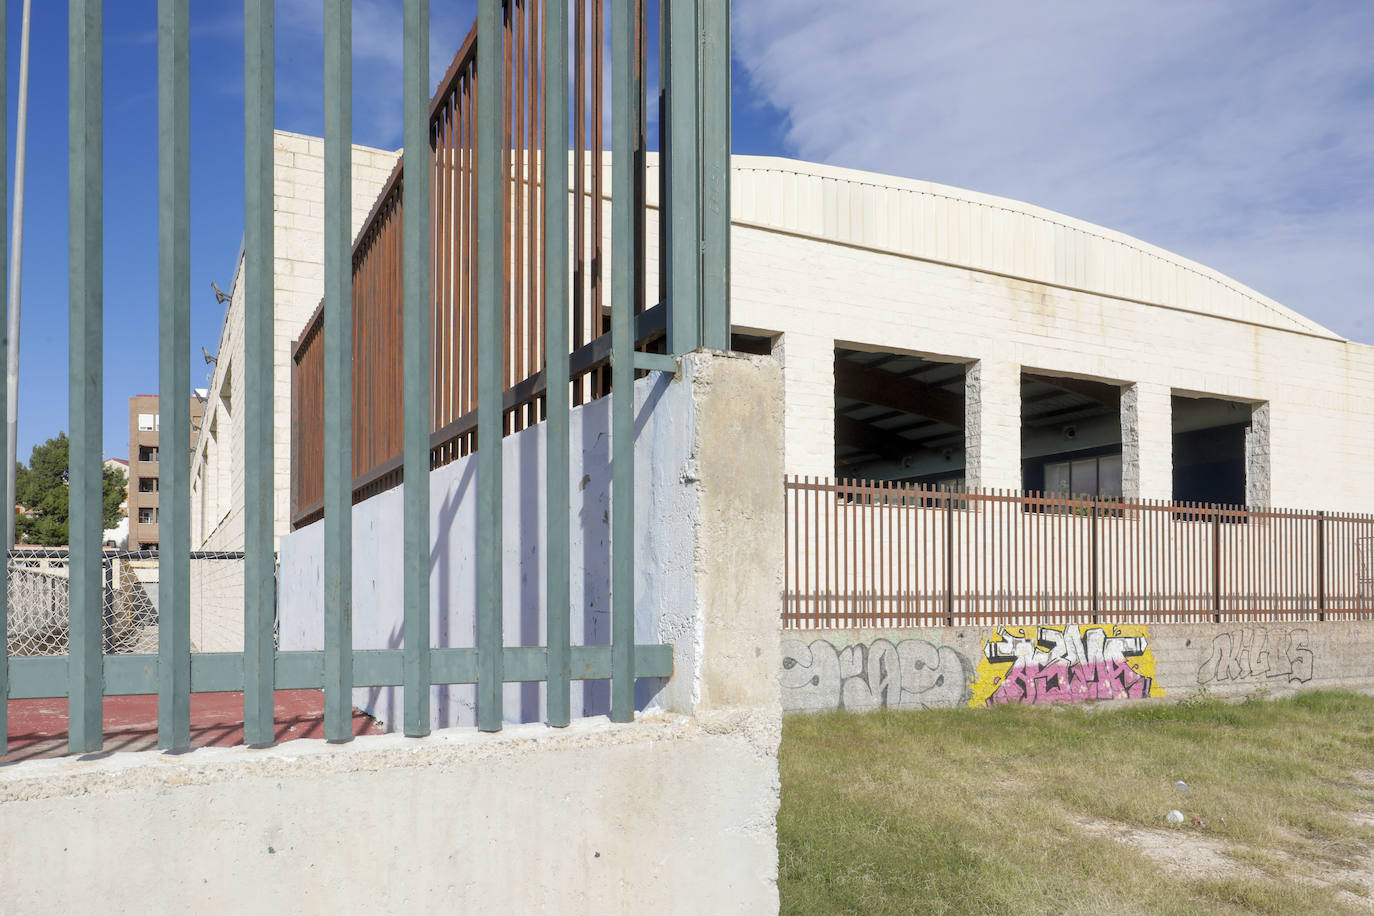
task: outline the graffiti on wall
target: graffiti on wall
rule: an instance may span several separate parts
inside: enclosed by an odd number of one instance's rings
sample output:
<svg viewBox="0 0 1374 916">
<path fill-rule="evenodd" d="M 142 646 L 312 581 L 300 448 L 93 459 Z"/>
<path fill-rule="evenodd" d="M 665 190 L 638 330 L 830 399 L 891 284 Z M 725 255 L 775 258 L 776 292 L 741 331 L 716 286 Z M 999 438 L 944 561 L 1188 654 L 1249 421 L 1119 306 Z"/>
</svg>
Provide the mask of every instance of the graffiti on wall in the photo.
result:
<svg viewBox="0 0 1374 916">
<path fill-rule="evenodd" d="M 910 639 L 894 643 L 886 639 L 840 647 L 820 639 L 808 643 L 790 638 L 782 643 L 781 695 L 784 711 L 845 709 L 859 712 L 877 708 L 932 708 L 964 705 L 971 695 L 970 679 L 974 669 L 966 656 L 950 646 L 938 646 L 924 640 Z"/>
<path fill-rule="evenodd" d="M 1261 627 L 1248 627 L 1214 636 L 1210 654 L 1199 670 L 1199 684 L 1266 679 L 1285 679 L 1289 683 L 1306 683 L 1313 678 L 1314 653 L 1309 647 L 1308 629 L 1277 630 L 1271 642 L 1269 631 Z"/>
<path fill-rule="evenodd" d="M 1163 696 L 1164 690 L 1154 682 L 1154 657 L 1149 648 L 1147 629 L 1144 625 L 1087 626 L 1070 624 L 1061 626 L 1000 627 L 985 640 L 969 703 L 973 706 L 992 706 L 1007 703 L 1033 704 L 1095 700 L 1134 699 Z"/>
</svg>

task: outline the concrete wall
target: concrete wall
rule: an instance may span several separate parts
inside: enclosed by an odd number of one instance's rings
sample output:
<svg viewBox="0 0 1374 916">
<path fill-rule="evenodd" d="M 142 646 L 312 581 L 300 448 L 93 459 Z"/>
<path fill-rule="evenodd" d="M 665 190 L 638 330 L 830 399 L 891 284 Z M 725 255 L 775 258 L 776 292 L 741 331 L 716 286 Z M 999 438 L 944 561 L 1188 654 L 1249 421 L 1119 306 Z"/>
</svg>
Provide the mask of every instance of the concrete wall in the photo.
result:
<svg viewBox="0 0 1374 916">
<path fill-rule="evenodd" d="M 322 139 L 279 130 L 274 132 L 274 302 L 273 355 L 275 532 L 279 538 L 289 530 L 291 348 L 323 296 L 324 174 Z M 192 544 L 194 550 L 239 550 L 243 548 L 244 440 L 244 295 L 243 258 L 240 252 L 211 378 L 204 422 L 192 454 Z M 360 229 L 398 158 L 398 152 L 353 146 L 351 203 L 353 233 Z"/>
<path fill-rule="evenodd" d="M 667 716 L 626 726 L 587 720 L 560 731 L 532 725 L 489 736 L 463 731 L 418 740 L 376 735 L 342 747 L 301 740 L 271 750 L 205 749 L 181 756 L 120 754 L 105 760 L 36 761 L 0 770 L 0 869 L 5 878 L 3 911 L 14 916 L 58 912 L 157 913 L 389 913 L 439 911 L 470 913 L 776 913 L 776 764 L 772 749 L 734 733 L 716 733 L 687 717 Z"/>
<path fill-rule="evenodd" d="M 636 556 L 637 640 L 658 641 L 658 620 L 693 593 L 692 528 L 697 510 L 681 480 L 691 456 L 694 416 L 692 384 L 658 372 L 636 383 L 636 523 L 640 535 Z M 610 399 L 602 399 L 572 411 L 573 464 L 570 471 L 572 575 L 570 617 L 574 643 L 604 645 L 610 642 Z M 545 427 L 541 424 L 503 440 L 504 634 L 507 646 L 544 646 L 545 549 Z M 475 646 L 477 491 L 475 454 L 438 468 L 431 475 L 431 573 L 432 645 L 444 647 Z M 395 648 L 403 643 L 401 563 L 403 490 L 398 487 L 353 506 L 353 553 L 354 645 L 358 648 Z M 282 650 L 323 648 L 322 521 L 284 536 L 280 542 L 279 613 Z M 472 686 L 434 687 L 431 722 L 435 728 L 475 724 L 475 690 Z M 539 721 L 545 712 L 543 685 L 506 685 L 504 705 L 508 722 Z M 356 689 L 353 702 L 391 727 L 398 727 L 402 708 L 400 687 Z M 600 715 L 610 711 L 607 684 L 574 682 L 572 698 L 575 714 Z M 665 511 L 662 502 L 672 500 L 674 511 Z"/>
<path fill-rule="evenodd" d="M 784 711 L 868 710 L 879 707 L 917 708 L 1105 700 L 1129 702 L 1151 698 L 1177 701 L 1203 695 L 1222 697 L 1279 696 L 1306 689 L 1334 688 L 1374 692 L 1374 621 L 1300 622 L 1023 626 L 1002 627 L 817 630 L 784 632 L 780 681 Z"/>
<path fill-rule="evenodd" d="M 646 378 L 636 389 L 641 514 L 638 638 L 672 644 L 675 672 L 667 684 L 640 684 L 646 712 L 629 725 L 588 717 L 563 730 L 527 723 L 490 736 L 467 729 L 442 730 L 425 739 L 367 735 L 343 747 L 305 739 L 270 749 L 203 749 L 180 755 L 128 754 L 30 762 L 0 769 L 0 871 L 5 877 L 4 912 L 181 912 L 189 901 L 205 912 L 404 912 L 443 908 L 472 913 L 576 912 L 769 913 L 778 911 L 775 819 L 779 795 L 777 753 L 781 724 L 777 682 L 783 531 L 781 371 L 769 358 L 696 354 L 683 358 L 678 375 Z M 605 528 L 604 402 L 580 410 L 573 447 L 586 446 L 576 515 L 588 573 L 573 600 L 599 595 Z M 471 474 L 456 481 L 436 480 L 435 584 L 443 620 L 463 624 L 464 608 L 442 603 L 460 595 L 471 546 Z M 283 539 L 283 649 L 305 633 L 303 596 L 310 594 L 309 529 Z M 513 538 L 507 542 L 509 572 L 518 580 L 539 565 L 519 559 L 539 512 L 508 486 Z M 355 632 L 384 634 L 392 602 L 360 588 L 355 606 Z M 533 436 L 507 438 L 508 474 L 528 490 L 537 476 Z M 354 521 L 374 534 L 354 559 L 389 549 L 364 503 Z M 538 592 L 514 587 L 516 625 Z M 529 637 L 515 625 L 512 642 Z"/>
</svg>

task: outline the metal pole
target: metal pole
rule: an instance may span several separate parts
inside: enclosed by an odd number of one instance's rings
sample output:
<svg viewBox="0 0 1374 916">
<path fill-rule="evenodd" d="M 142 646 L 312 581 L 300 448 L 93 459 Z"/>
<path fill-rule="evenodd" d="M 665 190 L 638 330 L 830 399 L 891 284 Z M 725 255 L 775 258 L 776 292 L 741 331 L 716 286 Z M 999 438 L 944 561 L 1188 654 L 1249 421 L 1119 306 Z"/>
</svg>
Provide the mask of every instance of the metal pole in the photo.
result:
<svg viewBox="0 0 1374 916">
<path fill-rule="evenodd" d="M 1099 534 L 1099 504 L 1096 496 L 1092 503 L 1091 511 L 1090 550 L 1091 600 L 1091 619 L 1094 624 L 1099 622 L 1100 606 Z"/>
<path fill-rule="evenodd" d="M 1327 602 L 1326 593 L 1325 568 L 1325 555 L 1326 551 L 1325 538 L 1325 527 L 1326 515 L 1325 511 L 1318 511 L 1317 516 L 1317 565 L 1316 569 L 1317 587 L 1318 621 L 1325 620 L 1325 614 Z"/>
<path fill-rule="evenodd" d="M 14 206 L 12 226 L 8 294 L 7 395 L 7 438 L 6 493 L 10 494 L 11 504 L 15 493 L 17 425 L 20 309 L 26 142 L 30 18 L 31 0 L 24 0 L 22 16 L 14 188 Z M 5 545 L 9 547 L 14 544 L 15 519 L 12 504 L 7 514 Z"/>
<path fill-rule="evenodd" d="M 430 732 L 430 691 L 431 679 L 429 562 L 430 550 L 430 508 L 429 473 L 431 420 L 430 335 L 430 168 L 428 71 L 430 6 L 428 0 L 406 0 L 404 7 L 404 188 L 405 196 L 403 240 L 404 471 L 403 490 L 404 726 L 407 736 L 424 736 Z"/>
</svg>

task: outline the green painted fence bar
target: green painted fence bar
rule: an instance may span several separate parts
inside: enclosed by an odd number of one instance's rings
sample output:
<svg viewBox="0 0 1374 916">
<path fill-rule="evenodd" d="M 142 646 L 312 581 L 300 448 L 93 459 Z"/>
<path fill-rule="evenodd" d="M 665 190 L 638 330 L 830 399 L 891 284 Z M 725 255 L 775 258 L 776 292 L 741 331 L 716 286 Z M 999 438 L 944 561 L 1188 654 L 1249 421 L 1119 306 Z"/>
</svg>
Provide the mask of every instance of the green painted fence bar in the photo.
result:
<svg viewBox="0 0 1374 916">
<path fill-rule="evenodd" d="M 544 45 L 545 165 L 545 221 L 544 225 L 546 396 L 546 602 L 547 688 L 546 717 L 550 726 L 567 726 L 570 721 L 570 439 L 570 391 L 565 381 L 569 375 L 569 338 L 568 125 L 568 14 L 566 0 L 544 0 L 546 40 Z"/>
<path fill-rule="evenodd" d="M 245 417 L 245 587 L 243 672 L 245 743 L 265 746 L 275 740 L 274 716 L 275 645 L 273 635 L 275 611 L 273 402 L 274 398 L 274 358 L 272 340 L 274 320 L 274 190 L 273 114 L 274 106 L 274 0 L 245 0 L 245 76 L 244 315 L 244 353 L 248 371 L 244 373 Z"/>
<path fill-rule="evenodd" d="M 162 461 L 159 468 L 158 743 L 163 749 L 182 750 L 190 745 L 190 523 L 189 462 L 183 457 L 190 454 L 189 366 L 188 355 L 190 349 L 189 58 L 188 0 L 158 0 L 158 78 L 159 422 L 161 451 L 173 459 Z"/>
<path fill-rule="evenodd" d="M 60 656 L 10 658 L 12 699 L 60 698 L 68 696 L 67 658 Z M 105 696 L 155 694 L 159 668 L 157 655 L 110 655 L 106 661 Z M 244 689 L 244 659 L 240 653 L 194 653 L 191 665 L 191 690 L 195 693 L 234 691 Z M 282 690 L 321 689 L 324 682 L 324 653 L 319 651 L 278 652 L 274 663 L 277 686 Z M 404 650 L 356 650 L 355 655 L 355 687 L 403 686 L 404 682 Z M 473 648 L 437 648 L 432 650 L 433 684 L 476 684 L 478 680 L 478 650 Z M 505 683 L 540 681 L 548 665 L 543 647 L 505 647 L 502 652 Z M 576 680 L 606 679 L 612 676 L 612 646 L 572 646 L 570 653 L 570 676 Z M 660 678 L 672 675 L 672 646 L 639 644 L 635 649 L 635 678 Z"/>
<path fill-rule="evenodd" d="M 69 0 L 69 24 L 69 540 L 71 551 L 69 566 L 69 749 L 72 753 L 99 751 L 102 745 L 102 623 L 103 581 L 101 565 L 102 477 L 102 281 L 103 237 L 102 7 L 101 0 Z"/>
<path fill-rule="evenodd" d="M 631 65 L 631 52 L 636 46 L 635 0 L 613 0 L 612 9 L 612 374 L 612 497 L 611 540 L 612 562 L 612 656 L 611 721 L 631 722 L 634 714 L 634 350 L 634 275 L 644 268 L 636 260 L 634 198 L 636 153 L 642 144 L 639 68 Z"/>
<path fill-rule="evenodd" d="M 7 699 L 68 698 L 70 751 L 100 750 L 103 696 L 158 695 L 158 745 L 176 751 L 190 745 L 190 696 L 196 692 L 243 691 L 246 743 L 272 744 L 275 689 L 323 690 L 327 740 L 350 741 L 354 687 L 404 687 L 404 730 L 415 737 L 430 732 L 430 685 L 476 684 L 478 729 L 501 730 L 504 683 L 547 682 L 547 724 L 570 723 L 572 680 L 611 680 L 611 719 L 633 720 L 636 679 L 672 676 L 672 647 L 635 644 L 635 371 L 676 371 L 675 353 L 729 344 L 729 0 L 663 0 L 660 32 L 664 154 L 661 242 L 665 306 L 642 316 L 668 331 L 670 355 L 635 352 L 644 281 L 645 42 L 642 0 L 611 0 L 611 22 L 612 231 L 611 332 L 594 343 L 611 362 L 611 644 L 578 646 L 571 643 L 571 391 L 569 201 L 569 7 L 566 0 L 528 0 L 542 5 L 543 150 L 511 150 L 506 118 L 538 116 L 507 94 L 507 26 L 522 27 L 508 0 L 479 0 L 477 23 L 475 255 L 477 366 L 476 646 L 441 649 L 431 646 L 429 474 L 432 444 L 433 191 L 428 0 L 404 0 L 404 208 L 402 240 L 403 454 L 403 647 L 355 651 L 352 647 L 353 335 L 351 1 L 324 0 L 324 446 L 323 651 L 277 651 L 274 634 L 276 605 L 274 423 L 274 0 L 244 0 L 244 650 L 192 654 L 190 639 L 190 467 L 180 459 L 190 453 L 190 181 L 189 0 L 158 0 L 158 141 L 159 427 L 164 437 L 160 484 L 159 639 L 157 654 L 104 656 L 102 551 L 103 103 L 102 0 L 69 0 L 69 413 L 70 449 L 69 655 L 0 659 L 0 756 L 7 750 Z M 503 450 L 509 241 L 515 228 L 506 201 L 512 155 L 543 158 L 542 233 L 545 362 L 546 646 L 506 647 L 503 630 Z M 4 304 L 0 304 L 0 404 L 5 396 Z M 0 4 L 0 98 L 4 98 L 5 10 Z M 7 130 L 0 122 L 0 174 L 5 174 Z M 0 611 L 6 611 L 6 565 L 0 565 Z M 0 614 L 0 643 L 7 643 L 6 614 Z"/>
<path fill-rule="evenodd" d="M 352 646 L 352 353 L 351 136 L 351 0 L 326 0 L 324 16 L 325 50 L 325 204 L 324 271 L 325 275 L 324 426 L 324 611 L 325 739 L 337 742 L 352 740 L 353 651 Z"/>
<path fill-rule="evenodd" d="M 430 732 L 430 510 L 429 487 L 431 414 L 430 343 L 430 197 L 431 171 L 428 76 L 429 46 L 429 0 L 404 0 L 404 177 L 405 199 L 403 239 L 404 408 L 403 587 L 405 668 L 404 727 L 406 735 L 423 736 Z"/>
<path fill-rule="evenodd" d="M 4 543 L 6 558 L 0 565 L 0 757 L 7 755 L 9 678 L 8 655 L 8 552 L 12 544 Z M 8 381 L 7 363 L 8 351 L 8 296 L 4 304 L 0 306 L 0 403 L 7 403 Z M 0 99 L 7 99 L 7 3 L 0 3 Z M 0 181 L 0 224 L 0 252 L 8 252 L 8 221 L 2 217 L 9 212 L 7 188 L 7 181 Z M 7 118 L 0 118 L 0 174 L 8 175 L 8 141 Z M 7 475 L 0 474 L 0 505 L 14 506 L 14 495 L 7 492 Z M 8 290 L 8 257 L 0 254 L 0 289 Z M 0 455 L 7 455 L 8 424 L 4 424 L 5 428 L 0 430 Z"/>
<path fill-rule="evenodd" d="M 477 639 L 479 654 L 478 703 L 478 729 L 485 731 L 500 731 L 503 716 L 502 673 L 503 622 L 502 571 L 502 426 L 504 275 L 504 249 L 508 230 L 502 205 L 505 176 L 502 121 L 504 48 L 501 0 L 479 0 L 477 19 L 477 225 L 476 254 L 478 330 L 477 613 Z"/>
<path fill-rule="evenodd" d="M 678 356 L 701 346 L 701 230 L 699 206 L 698 83 L 697 64 L 698 0 L 664 0 L 661 13 L 666 16 L 667 45 L 660 52 L 660 66 L 665 68 L 668 91 L 665 116 L 667 125 L 666 172 L 667 200 L 659 215 L 667 235 L 668 353 Z"/>
<path fill-rule="evenodd" d="M 702 20 L 700 61 L 702 268 L 701 306 L 702 310 L 702 345 L 727 351 L 730 347 L 730 161 L 731 135 L 730 10 L 730 0 L 699 0 Z"/>
</svg>

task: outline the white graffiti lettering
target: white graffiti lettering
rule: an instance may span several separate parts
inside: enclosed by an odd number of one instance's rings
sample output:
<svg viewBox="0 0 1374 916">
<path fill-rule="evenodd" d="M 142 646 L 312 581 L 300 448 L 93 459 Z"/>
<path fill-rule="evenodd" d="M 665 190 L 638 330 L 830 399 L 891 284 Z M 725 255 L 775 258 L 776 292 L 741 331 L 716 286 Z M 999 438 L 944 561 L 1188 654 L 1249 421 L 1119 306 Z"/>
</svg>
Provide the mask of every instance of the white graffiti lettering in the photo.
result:
<svg viewBox="0 0 1374 916">
<path fill-rule="evenodd" d="M 895 644 L 884 638 L 868 644 L 861 643 L 836 649 L 829 641 L 816 640 L 808 644 L 796 639 L 782 642 L 782 695 L 784 711 L 810 711 L 840 709 L 862 711 L 878 708 L 923 708 L 952 707 L 966 704 L 972 694 L 969 684 L 973 669 L 967 658 L 950 646 L 938 646 L 923 640 L 905 640 Z"/>
</svg>

